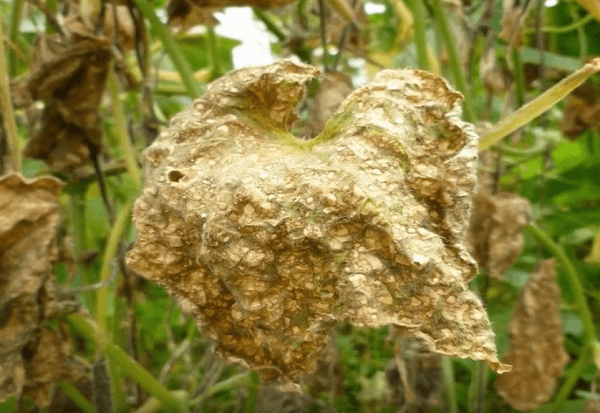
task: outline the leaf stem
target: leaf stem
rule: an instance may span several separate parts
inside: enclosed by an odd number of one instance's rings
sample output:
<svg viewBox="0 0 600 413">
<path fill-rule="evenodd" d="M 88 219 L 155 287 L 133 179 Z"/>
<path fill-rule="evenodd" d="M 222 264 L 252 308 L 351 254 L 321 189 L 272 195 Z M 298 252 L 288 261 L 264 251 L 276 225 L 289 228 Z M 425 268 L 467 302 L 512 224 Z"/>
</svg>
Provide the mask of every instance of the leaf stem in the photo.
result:
<svg viewBox="0 0 600 413">
<path fill-rule="evenodd" d="M 454 41 L 454 37 L 452 33 L 443 7 L 442 0 L 433 0 L 433 5 L 435 17 L 441 36 L 449 55 L 451 68 L 453 73 L 457 88 L 463 93 L 464 97 L 463 107 L 465 120 L 472 123 L 475 119 L 471 98 L 470 91 L 466 83 L 466 80 L 464 72 L 458 53 L 457 48 Z"/>
<path fill-rule="evenodd" d="M 110 272 L 110 262 L 117 252 L 119 241 L 129 219 L 134 200 L 132 198 L 121 210 L 112 228 L 104 251 L 100 272 L 99 281 L 102 282 L 108 279 Z M 107 324 L 106 315 L 108 296 L 107 285 L 98 289 L 97 296 L 96 318 L 99 328 L 105 333 L 109 332 Z"/>
<path fill-rule="evenodd" d="M 549 89 L 542 94 L 496 124 L 494 128 L 480 139 L 479 150 L 485 150 L 500 140 L 545 112 L 569 94 L 573 90 L 583 83 L 590 75 L 600 71 L 600 58 L 596 58 Z"/>
<path fill-rule="evenodd" d="M 179 399 L 168 390 L 157 380 L 142 366 L 130 357 L 126 352 L 116 345 L 108 340 L 103 331 L 91 320 L 83 317 L 77 314 L 71 314 L 64 319 L 69 325 L 86 339 L 95 342 L 111 361 L 119 365 L 125 374 L 137 382 L 147 391 L 161 401 L 166 411 L 184 413 L 189 412 L 183 401 Z"/>
<path fill-rule="evenodd" d="M 189 63 L 171 36 L 166 28 L 156 15 L 152 6 L 145 0 L 133 0 L 137 7 L 148 20 L 153 29 L 161 40 L 173 64 L 181 76 L 188 95 L 194 98 L 201 94 L 200 90 L 193 78 L 192 70 Z"/>
<path fill-rule="evenodd" d="M 62 381 L 57 385 L 84 413 L 97 413 L 96 409 L 90 401 L 71 383 L 67 381 Z"/>
<path fill-rule="evenodd" d="M 114 66 L 109 71 L 107 86 L 110 93 L 112 104 L 113 114 L 115 122 L 115 134 L 118 138 L 119 144 L 123 152 L 124 159 L 126 164 L 129 176 L 138 189 L 141 187 L 142 181 L 141 172 L 136 160 L 135 150 L 132 145 L 126 122 L 124 108 L 120 98 L 119 87 L 114 71 Z"/>
<path fill-rule="evenodd" d="M 286 40 L 286 35 L 272 19 L 263 11 L 257 8 L 253 8 L 253 13 L 256 18 L 265 24 L 266 28 L 276 37 L 279 42 Z"/>
<path fill-rule="evenodd" d="M 6 133 L 8 137 L 7 141 L 9 146 L 10 159 L 12 171 L 20 172 L 22 167 L 22 158 L 19 143 L 17 129 L 10 92 L 9 77 L 7 69 L 6 51 L 4 45 L 4 38 L 1 18 L 0 21 L 0 107 Z M 1 172 L 8 172 L 6 171 L 0 171 Z"/>
<path fill-rule="evenodd" d="M 415 32 L 414 36 L 417 52 L 419 68 L 426 70 L 430 70 L 427 48 L 427 42 L 425 30 L 425 10 L 423 0 L 411 0 L 409 3 L 413 17 L 413 21 Z"/>
</svg>

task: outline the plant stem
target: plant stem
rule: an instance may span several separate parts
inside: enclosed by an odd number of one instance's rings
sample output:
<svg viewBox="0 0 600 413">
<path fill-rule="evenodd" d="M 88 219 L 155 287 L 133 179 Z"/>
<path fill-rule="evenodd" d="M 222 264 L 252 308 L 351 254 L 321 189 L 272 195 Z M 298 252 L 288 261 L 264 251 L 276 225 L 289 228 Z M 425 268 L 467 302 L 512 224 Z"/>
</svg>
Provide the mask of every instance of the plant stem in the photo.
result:
<svg viewBox="0 0 600 413">
<path fill-rule="evenodd" d="M 212 71 L 212 78 L 217 78 L 223 75 L 218 44 L 218 39 L 213 27 L 209 25 L 207 27 L 207 35 L 208 45 L 210 56 Z"/>
<path fill-rule="evenodd" d="M 149 4 L 146 0 L 133 0 L 137 7 L 148 20 L 158 36 L 161 40 L 173 64 L 181 76 L 186 89 L 189 96 L 193 98 L 200 96 L 200 90 L 193 78 L 192 70 L 187 60 L 173 39 L 166 28 L 158 18 L 154 12 L 153 6 Z"/>
<path fill-rule="evenodd" d="M 588 14 L 580 19 L 566 26 L 560 27 L 542 27 L 540 30 L 545 33 L 556 33 L 554 34 L 566 33 L 580 28 L 584 26 L 591 21 L 594 20 L 594 16 L 592 14 Z M 534 33 L 535 29 L 527 29 L 522 32 L 526 35 Z M 572 3 L 567 3 L 568 6 Z"/>
<path fill-rule="evenodd" d="M 466 83 L 466 80 L 463 69 L 449 24 L 443 7 L 442 0 L 433 0 L 433 5 L 435 17 L 441 36 L 449 55 L 451 68 L 453 73 L 457 88 L 463 93 L 464 97 L 463 107 L 465 120 L 472 123 L 475 119 L 471 97 L 469 89 Z"/>
<path fill-rule="evenodd" d="M 24 0 L 14 0 L 13 5 L 11 16 L 9 34 L 9 39 L 13 45 L 17 46 L 18 42 L 18 38 L 21 19 L 22 11 Z M 9 73 L 10 76 L 17 76 L 17 57 L 15 51 L 11 50 L 8 55 Z"/>
<path fill-rule="evenodd" d="M 485 150 L 503 138 L 531 121 L 541 114 L 544 113 L 565 97 L 573 90 L 579 86 L 591 75 L 600 71 L 600 58 L 596 58 L 558 83 L 530 102 L 496 124 L 494 128 L 480 139 L 479 150 Z"/>
<path fill-rule="evenodd" d="M 447 402 L 449 407 L 449 413 L 459 413 L 457 399 L 456 394 L 456 390 L 453 365 L 453 360 L 448 356 L 442 356 L 442 368 L 445 387 L 447 398 Z"/>
<path fill-rule="evenodd" d="M 586 337 L 586 345 L 591 346 L 596 339 L 595 329 L 591 314 L 579 276 L 576 269 L 562 247 L 552 240 L 550 236 L 536 225 L 532 224 L 526 228 L 546 249 L 550 251 L 564 269 L 572 291 L 575 297 L 576 304 L 580 315 L 583 321 Z"/>
<path fill-rule="evenodd" d="M 118 139 L 120 148 L 121 147 L 129 175 L 131 179 L 138 189 L 141 187 L 142 181 L 141 172 L 136 160 L 135 151 L 132 145 L 128 130 L 126 123 L 124 108 L 119 95 L 119 87 L 114 72 L 114 67 L 110 68 L 107 84 L 111 97 L 113 112 L 115 123 L 115 134 Z"/>
<path fill-rule="evenodd" d="M 121 366 L 123 373 L 130 377 L 137 382 L 147 391 L 161 401 L 166 411 L 184 413 L 189 411 L 183 401 L 176 397 L 159 382 L 142 366 L 130 357 L 126 352 L 116 345 L 108 340 L 105 335 L 92 320 L 84 318 L 80 315 L 76 314 L 71 314 L 64 319 L 69 325 L 86 339 L 95 342 L 111 361 Z"/>
<path fill-rule="evenodd" d="M 8 138 L 7 141 L 9 146 L 10 160 L 11 163 L 10 168 L 16 172 L 20 172 L 22 167 L 22 161 L 21 152 L 19 146 L 16 122 L 14 115 L 11 97 L 10 93 L 9 76 L 7 72 L 7 68 L 6 53 L 3 40 L 4 38 L 1 18 L 0 20 L 0 104 L 1 114 L 4 121 L 4 127 Z M 7 171 L 0 171 L 1 172 L 9 172 Z"/>
<path fill-rule="evenodd" d="M 100 273 L 99 281 L 102 282 L 109 278 L 110 271 L 110 262 L 115 255 L 117 251 L 120 239 L 123 232 L 129 219 L 134 200 L 132 198 L 121 210 L 112 228 L 104 251 Z M 99 327 L 105 334 L 109 332 L 107 324 L 106 315 L 108 296 L 108 286 L 102 286 L 97 293 L 96 319 Z"/>
<path fill-rule="evenodd" d="M 241 386 L 246 385 L 251 381 L 250 372 L 246 372 L 233 376 L 214 385 L 210 387 L 203 393 L 199 396 L 189 401 L 188 404 L 192 406 L 196 406 L 200 403 L 205 399 L 213 395 L 223 391 L 229 390 Z"/>
<path fill-rule="evenodd" d="M 283 41 L 286 39 L 286 35 L 272 19 L 263 11 L 257 8 L 253 8 L 253 13 L 255 17 L 265 24 L 266 28 L 274 35 L 275 35 L 278 41 Z"/>
<path fill-rule="evenodd" d="M 252 371 L 250 374 L 250 380 L 247 387 L 247 395 L 245 403 L 245 413 L 251 413 L 255 412 L 258 394 L 258 390 L 259 378 L 256 372 Z"/>
<path fill-rule="evenodd" d="M 425 30 L 425 10 L 423 0 L 411 0 L 409 3 L 413 17 L 415 33 L 414 37 L 416 46 L 419 68 L 426 70 L 430 70 L 430 68 L 427 50 L 427 42 Z"/>
<path fill-rule="evenodd" d="M 84 413 L 97 413 L 92 403 L 71 383 L 67 381 L 62 381 L 57 385 Z"/>
<path fill-rule="evenodd" d="M 523 69 L 519 50 L 516 48 L 512 48 L 511 51 L 513 63 L 513 70 L 515 85 L 515 90 L 517 107 L 522 107 L 525 102 L 525 91 L 523 75 Z"/>
</svg>

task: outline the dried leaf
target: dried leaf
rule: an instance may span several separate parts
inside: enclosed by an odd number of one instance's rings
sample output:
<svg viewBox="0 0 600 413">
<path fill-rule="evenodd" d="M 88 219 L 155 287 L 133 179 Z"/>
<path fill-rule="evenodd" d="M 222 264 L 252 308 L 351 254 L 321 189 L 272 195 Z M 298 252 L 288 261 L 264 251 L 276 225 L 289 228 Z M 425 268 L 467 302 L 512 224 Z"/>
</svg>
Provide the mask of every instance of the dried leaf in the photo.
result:
<svg viewBox="0 0 600 413">
<path fill-rule="evenodd" d="M 304 94 L 303 83 L 320 73 L 317 68 L 284 60 L 271 65 L 237 70 L 209 84 L 206 94 L 177 116 L 144 154 L 147 179 L 143 195 L 137 200 L 133 215 L 139 238 L 126 258 L 130 267 L 165 286 L 195 319 L 205 335 L 215 342 L 215 350 L 228 361 L 254 368 L 264 379 L 281 379 L 283 383 L 295 382 L 300 371 L 311 371 L 327 343 L 329 328 L 338 320 L 351 320 L 355 325 L 377 327 L 393 323 L 422 342 L 429 351 L 488 361 L 495 370 L 504 371 L 509 367 L 498 363 L 490 324 L 481 303 L 465 284 L 477 273 L 477 266 L 463 246 L 476 177 L 477 139 L 471 126 L 459 120 L 461 96 L 441 78 L 420 70 L 382 71 L 373 81 L 350 95 L 317 138 L 307 142 L 298 140 L 287 131 L 295 118 L 294 107 Z"/>
<path fill-rule="evenodd" d="M 555 261 L 551 259 L 541 262 L 538 268 L 530 277 L 523 289 L 509 325 L 510 343 L 509 348 L 504 357 L 505 362 L 515 366 L 511 372 L 501 376 L 496 382 L 496 389 L 506 402 L 519 411 L 526 411 L 535 409 L 550 399 L 555 390 L 558 378 L 569 358 L 563 346 L 562 325 L 560 313 L 560 291 L 556 281 Z"/>
<path fill-rule="evenodd" d="M 516 46 L 519 47 L 524 45 L 524 38 L 522 30 L 523 22 L 529 10 L 530 5 L 526 3 L 524 5 L 518 0 L 503 0 L 502 30 L 499 36 L 512 46 Z"/>
<path fill-rule="evenodd" d="M 563 112 L 563 117 L 561 125 L 561 131 L 568 139 L 575 140 L 584 132 L 589 129 L 593 129 L 600 132 L 600 100 L 597 98 L 600 91 L 598 87 L 594 87 L 589 81 L 576 89 L 567 97 L 565 106 Z"/>
<path fill-rule="evenodd" d="M 329 118 L 336 112 L 340 105 L 344 100 L 353 90 L 351 79 L 345 74 L 341 72 L 329 72 L 324 74 L 319 88 L 314 97 L 314 103 L 310 109 L 307 124 L 300 128 L 300 134 L 312 138 L 319 134 L 324 128 Z"/>
<path fill-rule="evenodd" d="M 135 49 L 136 36 L 135 33 L 135 24 L 127 6 L 123 5 L 106 5 L 105 8 L 103 21 L 103 25 L 105 36 L 110 39 L 114 39 L 116 37 L 120 48 L 124 51 L 130 51 Z"/>
<path fill-rule="evenodd" d="M 18 174 L 10 174 L 0 178 L 0 280 L 0 402 L 12 396 L 20 398 L 22 394 L 29 395 L 38 405 L 48 405 L 52 382 L 71 376 L 72 370 L 64 359 L 68 349 L 67 339 L 60 334 L 44 328 L 44 324 L 57 307 L 56 288 L 52 274 L 53 263 L 57 257 L 56 235 L 60 222 L 58 199 L 57 195 L 61 185 L 60 181 L 52 177 L 26 179 Z"/>
<path fill-rule="evenodd" d="M 500 280 L 504 279 L 504 272 L 511 267 L 520 254 L 524 244 L 522 232 L 529 223 L 531 206 L 528 200 L 517 195 L 506 193 L 493 193 L 483 190 L 475 196 L 468 241 L 471 252 L 480 266 L 484 267 L 490 277 Z"/>
<path fill-rule="evenodd" d="M 586 402 L 585 408 L 583 413 L 600 413 L 600 400 L 598 400 L 598 396 L 596 395 L 595 394 L 596 399 L 592 399 L 592 398 L 588 399 L 587 404 Z"/>
<path fill-rule="evenodd" d="M 98 110 L 108 72 L 111 57 L 110 42 L 106 37 L 94 34 L 93 28 L 77 12 L 75 7 L 73 12 L 68 15 L 65 24 L 67 31 L 65 35 L 57 34 L 40 34 L 35 44 L 30 73 L 27 77 L 27 87 L 33 100 L 45 100 L 44 114 L 37 133 L 28 144 L 24 151 L 27 156 L 43 160 L 55 171 L 66 171 L 86 164 L 89 159 L 89 146 L 100 151 L 102 135 Z"/>
</svg>

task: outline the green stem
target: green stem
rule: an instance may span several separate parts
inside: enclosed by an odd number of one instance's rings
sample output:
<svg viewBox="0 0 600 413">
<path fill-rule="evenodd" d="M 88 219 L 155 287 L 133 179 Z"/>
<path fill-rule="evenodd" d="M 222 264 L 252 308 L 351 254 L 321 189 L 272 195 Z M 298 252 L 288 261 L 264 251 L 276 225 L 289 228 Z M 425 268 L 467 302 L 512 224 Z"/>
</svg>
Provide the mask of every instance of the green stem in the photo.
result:
<svg viewBox="0 0 600 413">
<path fill-rule="evenodd" d="M 82 265 L 80 258 L 84 252 L 88 250 L 87 228 L 86 221 L 86 194 L 88 182 L 78 182 L 68 186 L 69 200 L 69 214 L 72 227 L 74 243 L 73 253 L 76 267 L 81 277 L 81 283 L 84 285 L 90 285 L 96 282 L 96 277 L 94 271 L 90 266 Z M 93 309 L 95 301 L 95 291 L 86 291 L 84 294 L 85 301 L 88 309 Z"/>
<path fill-rule="evenodd" d="M 237 387 L 241 386 L 246 385 L 250 382 L 251 378 L 251 373 L 247 372 L 248 373 L 243 373 L 233 376 L 214 385 L 207 389 L 204 393 L 188 402 L 188 405 L 193 406 L 197 406 L 204 400 L 209 397 L 222 391 L 230 390 Z"/>
<path fill-rule="evenodd" d="M 588 51 L 587 35 L 586 34 L 583 25 L 577 25 L 576 27 L 578 38 L 578 42 L 580 49 L 580 60 L 584 61 L 587 55 Z M 572 3 L 570 2 L 566 4 L 572 17 L 574 20 L 578 16 L 578 12 L 577 7 Z M 584 20 L 586 17 L 591 19 L 594 16 L 590 14 L 579 21 Z"/>
<path fill-rule="evenodd" d="M 515 85 L 515 90 L 517 107 L 519 108 L 523 106 L 525 102 L 525 91 L 523 73 L 523 68 L 520 56 L 520 51 L 516 48 L 512 48 L 511 52 L 513 63 L 513 70 Z"/>
<path fill-rule="evenodd" d="M 135 150 L 132 145 L 126 122 L 124 108 L 120 98 L 119 88 L 117 80 L 114 73 L 114 68 L 110 68 L 107 84 L 111 97 L 113 112 L 115 123 L 115 134 L 118 139 L 120 147 L 121 147 L 129 175 L 136 187 L 140 189 L 142 182 L 141 172 L 136 160 Z"/>
<path fill-rule="evenodd" d="M 212 77 L 216 78 L 220 77 L 223 73 L 222 69 L 218 44 L 218 39 L 213 27 L 208 24 L 207 28 L 208 46 L 210 55 L 212 71 Z"/>
<path fill-rule="evenodd" d="M 569 25 L 561 27 L 543 27 L 539 30 L 546 33 L 555 33 L 557 34 L 562 33 L 566 33 L 578 29 L 582 27 L 591 21 L 594 20 L 594 16 L 591 14 L 589 14 L 584 17 L 574 22 Z M 531 34 L 535 32 L 535 29 L 527 29 L 523 30 L 524 34 Z"/>
<path fill-rule="evenodd" d="M 591 346 L 596 339 L 596 335 L 592 317 L 585 295 L 583 287 L 576 269 L 562 247 L 559 245 L 546 233 L 535 224 L 531 224 L 527 229 L 538 241 L 544 247 L 551 252 L 558 262 L 564 269 L 572 291 L 574 295 L 579 314 L 583 321 L 586 337 L 586 346 Z"/>
<path fill-rule="evenodd" d="M 92 403 L 71 383 L 67 381 L 62 381 L 57 385 L 84 413 L 97 413 L 97 412 Z"/>
<path fill-rule="evenodd" d="M 247 395 L 245 405 L 245 413 L 251 413 L 255 412 L 258 395 L 258 391 L 259 379 L 257 372 L 252 371 L 250 374 L 250 380 L 247 387 Z"/>
<path fill-rule="evenodd" d="M 16 122 L 14 115 L 11 97 L 10 93 L 9 76 L 7 72 L 7 68 L 6 53 L 3 40 L 4 38 L 1 18 L 0 20 L 0 107 L 6 133 L 8 137 L 8 141 L 11 165 L 12 170 L 16 172 L 20 172 L 22 167 L 22 161 L 21 152 L 19 145 Z M 1 172 L 8 172 L 6 171 L 0 171 Z"/>
<path fill-rule="evenodd" d="M 256 18 L 265 24 L 266 28 L 273 34 L 275 35 L 279 42 L 286 40 L 286 35 L 272 19 L 263 11 L 257 8 L 253 8 L 253 13 Z"/>
<path fill-rule="evenodd" d="M 450 27 L 443 7 L 442 0 L 433 0 L 433 5 L 435 17 L 441 36 L 449 55 L 451 68 L 453 73 L 457 88 L 463 93 L 464 97 L 463 107 L 465 120 L 472 123 L 475 119 L 470 92 L 467 86 L 464 72 L 458 53 Z"/>
<path fill-rule="evenodd" d="M 415 33 L 414 37 L 416 46 L 419 68 L 426 70 L 430 70 L 429 61 L 427 51 L 427 42 L 425 30 L 425 10 L 423 0 L 411 0 L 409 3 L 413 17 Z"/>
<path fill-rule="evenodd" d="M 15 47 L 18 43 L 18 38 L 20 31 L 19 29 L 21 21 L 22 11 L 24 0 L 14 0 L 13 5 L 10 23 L 11 25 L 9 31 L 9 39 Z M 10 76 L 13 77 L 17 75 L 17 60 L 16 51 L 10 50 L 8 55 L 9 73 Z"/>
<path fill-rule="evenodd" d="M 454 375 L 453 362 L 452 358 L 447 356 L 442 356 L 442 368 L 446 394 L 447 394 L 447 401 L 449 408 L 449 413 L 459 413 L 457 400 L 456 393 L 455 379 Z"/>
<path fill-rule="evenodd" d="M 193 78 L 192 70 L 187 60 L 175 42 L 170 35 L 167 29 L 155 14 L 153 6 L 149 4 L 146 0 L 133 0 L 138 8 L 148 20 L 153 29 L 161 40 L 173 64 L 180 75 L 187 91 L 188 95 L 194 98 L 200 96 L 200 90 Z"/>
<path fill-rule="evenodd" d="M 515 112 L 504 118 L 494 126 L 494 128 L 485 135 L 481 137 L 479 145 L 479 150 L 485 150 L 503 138 L 531 121 L 541 114 L 544 113 L 580 85 L 591 75 L 600 71 L 600 58 L 595 58 L 589 63 L 585 65 L 580 69 L 568 76 L 536 98 L 520 108 Z"/>
<path fill-rule="evenodd" d="M 121 236 L 129 219 L 134 200 L 132 198 L 121 210 L 112 228 L 104 251 L 100 273 L 99 281 L 102 282 L 108 279 L 110 272 L 110 262 L 117 252 Z M 108 287 L 106 285 L 98 289 L 97 296 L 97 305 L 96 318 L 99 328 L 105 333 L 109 332 L 107 324 L 106 313 L 108 297 Z"/>
<path fill-rule="evenodd" d="M 76 314 L 72 314 L 64 318 L 69 325 L 86 339 L 95 342 L 111 361 L 119 365 L 125 374 L 137 382 L 147 391 L 161 401 L 166 411 L 186 413 L 188 410 L 184 403 L 176 397 L 159 382 L 142 366 L 130 357 L 126 352 L 116 345 L 108 340 L 104 333 L 92 320 L 84 318 L 80 315 Z"/>
</svg>

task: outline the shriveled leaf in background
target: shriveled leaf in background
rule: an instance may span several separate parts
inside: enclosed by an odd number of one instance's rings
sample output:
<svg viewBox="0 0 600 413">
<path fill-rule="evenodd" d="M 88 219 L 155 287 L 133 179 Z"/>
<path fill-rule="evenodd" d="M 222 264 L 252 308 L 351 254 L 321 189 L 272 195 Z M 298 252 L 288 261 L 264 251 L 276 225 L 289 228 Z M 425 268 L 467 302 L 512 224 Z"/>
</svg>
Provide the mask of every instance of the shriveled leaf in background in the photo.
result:
<svg viewBox="0 0 600 413">
<path fill-rule="evenodd" d="M 34 47 L 30 72 L 26 75 L 25 86 L 32 100 L 43 100 L 45 105 L 40 124 L 25 149 L 26 156 L 44 160 L 54 171 L 67 171 L 84 165 L 90 160 L 90 147 L 99 152 L 101 146 L 102 134 L 98 109 L 104 88 L 112 55 L 109 39 L 101 34 L 96 34 L 93 27 L 79 14 L 77 6 L 73 5 L 65 20 L 64 34 L 59 33 L 51 34 L 40 33 Z"/>
<path fill-rule="evenodd" d="M 528 200 L 517 195 L 506 193 L 492 193 L 480 192 L 475 196 L 472 217 L 469 242 L 472 248 L 472 252 L 481 267 L 485 268 L 489 276 L 500 280 L 504 279 L 504 272 L 511 267 L 520 254 L 524 244 L 522 232 L 530 221 L 530 210 L 531 206 Z"/>
<path fill-rule="evenodd" d="M 68 335 L 47 329 L 45 324 L 59 306 L 52 267 L 58 253 L 56 239 L 60 221 L 60 215 L 57 195 L 61 185 L 57 179 L 50 177 L 27 179 L 18 174 L 11 174 L 0 178 L 0 295 L 0 359 L 2 363 L 0 370 L 0 402 L 12 396 L 19 398 L 24 395 L 29 396 L 37 404 L 43 406 L 50 402 L 54 383 L 59 380 L 78 377 L 78 369 L 68 361 L 69 343 Z"/>
<path fill-rule="evenodd" d="M 513 365 L 512 371 L 499 377 L 496 383 L 496 389 L 506 402 L 519 411 L 532 410 L 540 406 L 551 398 L 555 390 L 558 378 L 569 359 L 563 345 L 562 324 L 560 313 L 560 291 L 556 281 L 555 259 L 548 259 L 540 263 L 536 271 L 532 273 L 521 293 L 509 325 L 510 342 L 509 347 L 502 361 Z"/>
<path fill-rule="evenodd" d="M 297 139 L 287 131 L 296 118 L 294 107 L 303 96 L 305 82 L 320 73 L 316 68 L 285 60 L 271 65 L 234 71 L 209 85 L 205 95 L 180 114 L 143 155 L 147 176 L 144 192 L 133 209 L 138 238 L 127 259 L 133 269 L 165 286 L 195 319 L 205 335 L 214 341 L 216 351 L 227 360 L 253 368 L 264 378 L 295 382 L 300 371 L 311 371 L 328 341 L 328 330 L 337 320 L 349 320 L 357 325 L 375 327 L 392 324 L 420 340 L 428 351 L 488 361 L 498 372 L 508 369 L 497 361 L 490 323 L 480 301 L 465 285 L 477 272 L 476 264 L 463 246 L 476 177 L 477 137 L 470 126 L 460 120 L 460 94 L 452 90 L 442 78 L 422 71 L 382 71 L 372 82 L 351 94 L 315 140 L 306 142 Z"/>
<path fill-rule="evenodd" d="M 504 272 L 511 267 L 523 249 L 524 241 L 522 233 L 525 227 L 529 224 L 531 206 L 528 200 L 517 195 L 501 192 L 495 192 L 494 186 L 494 170 L 497 156 L 488 150 L 480 154 L 479 190 L 474 199 L 468 238 L 467 238 L 469 249 L 481 267 L 485 268 L 489 276 L 500 280 L 504 279 Z"/>
<path fill-rule="evenodd" d="M 600 94 L 600 87 L 594 86 L 590 80 L 585 83 L 576 89 L 567 97 L 565 106 L 563 112 L 563 117 L 561 125 L 561 132 L 568 138 L 573 140 L 577 138 L 587 130 L 590 129 L 600 132 L 600 100 L 598 97 Z"/>
<path fill-rule="evenodd" d="M 351 79 L 345 74 L 341 72 L 328 72 L 324 74 L 318 89 L 310 103 L 309 113 L 304 125 L 301 125 L 298 131 L 299 135 L 312 138 L 319 134 L 323 129 L 328 120 L 339 107 L 344 100 L 353 90 Z"/>
</svg>

